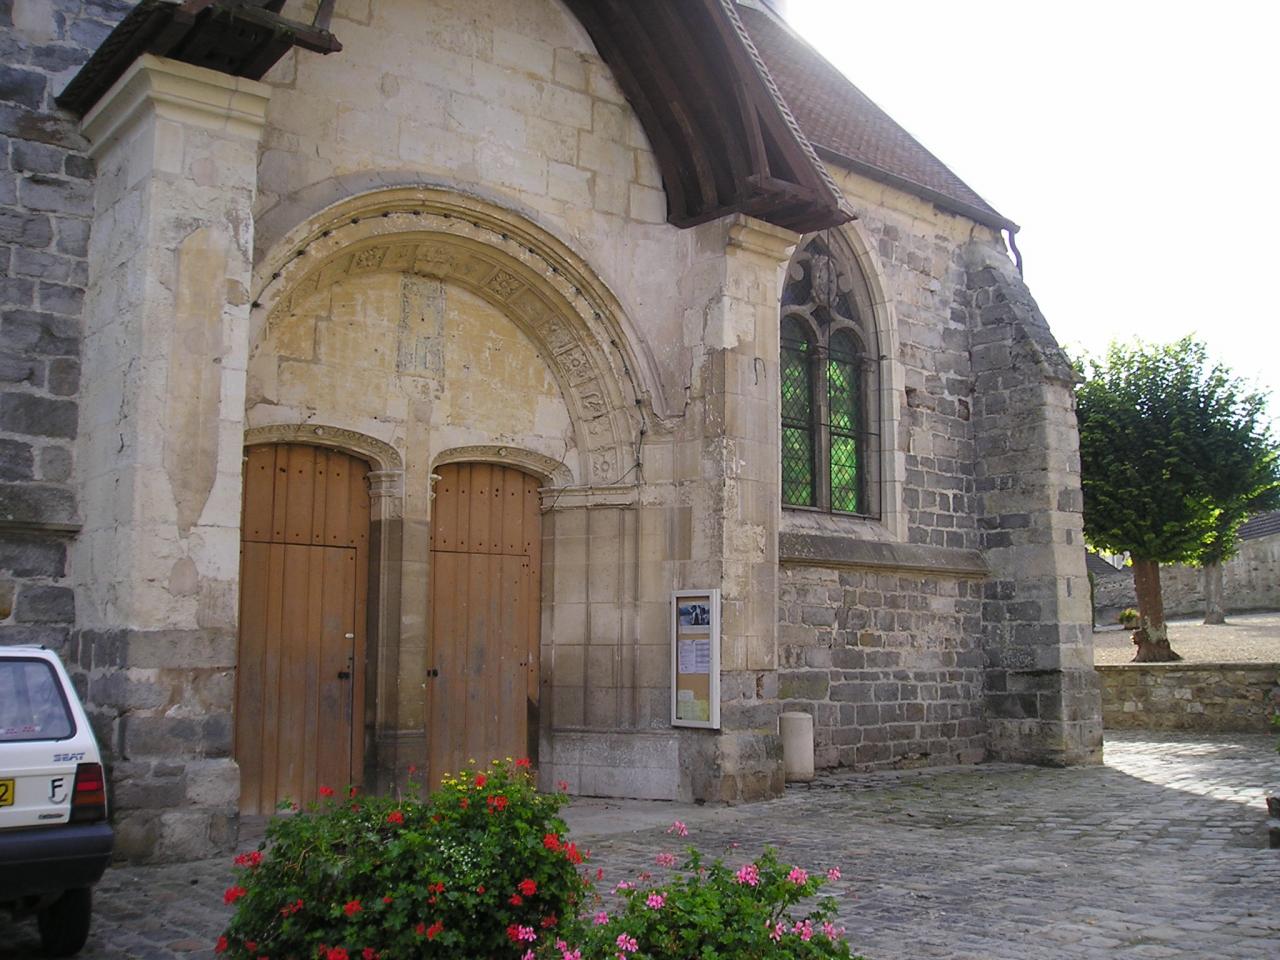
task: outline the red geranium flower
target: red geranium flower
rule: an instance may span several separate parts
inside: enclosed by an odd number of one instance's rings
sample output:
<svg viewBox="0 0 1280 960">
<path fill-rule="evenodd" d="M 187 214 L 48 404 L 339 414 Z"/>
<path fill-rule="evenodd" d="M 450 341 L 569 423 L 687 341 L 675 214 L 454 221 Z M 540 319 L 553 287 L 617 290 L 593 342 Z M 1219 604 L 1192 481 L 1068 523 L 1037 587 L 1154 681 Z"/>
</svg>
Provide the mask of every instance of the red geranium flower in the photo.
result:
<svg viewBox="0 0 1280 960">
<path fill-rule="evenodd" d="M 523 898 L 518 894 L 513 894 L 509 899 L 509 903 L 514 906 L 519 906 L 523 905 Z"/>
<path fill-rule="evenodd" d="M 564 850 L 566 858 L 573 864 L 579 864 L 583 861 L 583 856 L 578 850 L 575 843 L 571 842 L 565 846 Z"/>
<path fill-rule="evenodd" d="M 395 825 L 403 825 L 404 821 L 404 814 L 399 810 L 394 810 L 387 815 L 386 820 L 387 823 Z"/>
<path fill-rule="evenodd" d="M 339 947 L 336 947 L 329 949 L 326 955 L 326 960 L 349 960 L 349 955 L 345 948 Z"/>
<path fill-rule="evenodd" d="M 235 865 L 243 867 L 256 868 L 261 864 L 263 857 L 260 851 L 255 850 L 237 855 L 234 860 Z"/>
<path fill-rule="evenodd" d="M 526 878 L 517 885 L 518 890 L 525 896 L 533 896 L 537 890 L 537 883 L 530 878 Z"/>
<path fill-rule="evenodd" d="M 419 922 L 414 929 L 415 934 L 419 936 L 424 936 L 426 931 L 426 926 L 424 922 Z"/>
<path fill-rule="evenodd" d="M 526 757 L 515 759 L 514 763 L 516 768 L 522 768 L 526 769 L 531 767 L 531 763 L 530 759 Z"/>
<path fill-rule="evenodd" d="M 380 956 L 377 951 L 370 947 L 367 947 L 363 949 L 361 956 L 363 960 L 379 960 Z"/>
<path fill-rule="evenodd" d="M 334 790 L 330 787 L 321 785 L 319 788 L 319 793 L 321 797 L 328 798 L 334 796 Z"/>
<path fill-rule="evenodd" d="M 478 885 L 476 888 L 476 893 L 482 895 L 485 893 L 485 889 L 484 885 Z"/>
<path fill-rule="evenodd" d="M 469 808 L 469 800 L 465 797 L 460 800 L 460 807 L 465 810 Z"/>
<path fill-rule="evenodd" d="M 363 910 L 361 903 L 358 899 L 347 902 L 342 909 L 348 917 L 352 917 Z"/>
<path fill-rule="evenodd" d="M 474 786 L 477 788 L 483 788 L 487 781 L 486 775 L 482 773 L 477 773 L 474 779 Z"/>
<path fill-rule="evenodd" d="M 543 844 L 546 849 L 553 851 L 558 851 L 562 845 L 559 836 L 554 833 L 548 833 L 544 835 Z"/>
<path fill-rule="evenodd" d="M 426 930 L 426 935 L 429 940 L 434 938 L 443 931 L 444 925 L 442 921 L 437 920 Z"/>
<path fill-rule="evenodd" d="M 543 917 L 541 921 L 541 928 L 548 929 L 555 926 L 557 922 L 557 918 L 555 914 L 550 914 L 550 915 Z"/>
<path fill-rule="evenodd" d="M 228 949 L 229 945 L 227 938 L 224 936 L 220 936 L 217 941 L 215 948 L 215 953 L 223 953 Z"/>
<path fill-rule="evenodd" d="M 246 895 L 248 891 L 245 888 L 238 885 L 233 885 L 224 892 L 224 903 L 229 905 L 234 904 L 237 900 Z"/>
</svg>

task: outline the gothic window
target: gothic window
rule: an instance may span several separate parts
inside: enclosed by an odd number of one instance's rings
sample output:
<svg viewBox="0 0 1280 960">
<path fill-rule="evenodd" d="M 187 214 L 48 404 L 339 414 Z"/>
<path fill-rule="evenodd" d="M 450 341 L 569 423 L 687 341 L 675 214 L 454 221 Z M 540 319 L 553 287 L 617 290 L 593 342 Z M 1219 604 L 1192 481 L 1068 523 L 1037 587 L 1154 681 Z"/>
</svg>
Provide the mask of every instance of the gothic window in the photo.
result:
<svg viewBox="0 0 1280 960">
<path fill-rule="evenodd" d="M 782 299 L 780 371 L 781 395 L 781 457 L 782 503 L 786 507 L 856 515 L 878 515 L 879 438 L 876 401 L 880 357 L 865 284 L 851 256 L 840 257 L 824 237 L 818 236 L 801 246 L 792 261 Z"/>
</svg>

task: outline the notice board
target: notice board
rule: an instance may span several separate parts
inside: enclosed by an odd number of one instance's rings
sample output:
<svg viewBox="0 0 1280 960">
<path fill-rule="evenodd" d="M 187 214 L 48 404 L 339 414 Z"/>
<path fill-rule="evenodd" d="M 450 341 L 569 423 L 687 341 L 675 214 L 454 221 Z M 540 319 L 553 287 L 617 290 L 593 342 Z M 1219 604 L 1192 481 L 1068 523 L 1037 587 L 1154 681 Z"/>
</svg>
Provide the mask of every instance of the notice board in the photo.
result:
<svg viewBox="0 0 1280 960">
<path fill-rule="evenodd" d="M 672 596 L 672 725 L 718 729 L 720 725 L 720 590 L 676 590 Z"/>
</svg>

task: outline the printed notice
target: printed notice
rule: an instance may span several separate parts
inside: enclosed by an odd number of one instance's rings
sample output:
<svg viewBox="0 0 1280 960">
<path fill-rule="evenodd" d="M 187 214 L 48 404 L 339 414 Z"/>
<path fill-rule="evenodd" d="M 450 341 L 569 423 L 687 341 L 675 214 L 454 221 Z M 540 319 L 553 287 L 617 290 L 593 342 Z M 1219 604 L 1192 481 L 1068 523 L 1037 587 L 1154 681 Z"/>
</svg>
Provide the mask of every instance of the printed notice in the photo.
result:
<svg viewBox="0 0 1280 960">
<path fill-rule="evenodd" d="M 711 674 L 711 644 L 709 639 L 679 640 L 677 649 L 678 657 L 677 670 L 679 674 Z"/>
</svg>

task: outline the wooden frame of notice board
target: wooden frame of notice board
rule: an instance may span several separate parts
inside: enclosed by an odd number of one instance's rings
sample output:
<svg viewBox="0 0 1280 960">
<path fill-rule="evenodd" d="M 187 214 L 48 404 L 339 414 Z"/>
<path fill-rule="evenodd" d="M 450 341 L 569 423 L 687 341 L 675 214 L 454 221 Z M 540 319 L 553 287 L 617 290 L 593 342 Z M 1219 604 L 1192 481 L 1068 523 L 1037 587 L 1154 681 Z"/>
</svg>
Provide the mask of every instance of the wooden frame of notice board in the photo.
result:
<svg viewBox="0 0 1280 960">
<path fill-rule="evenodd" d="M 673 726 L 720 729 L 720 663 L 721 597 L 719 589 L 674 591 L 672 595 L 671 626 L 672 671 L 671 720 Z"/>
</svg>

